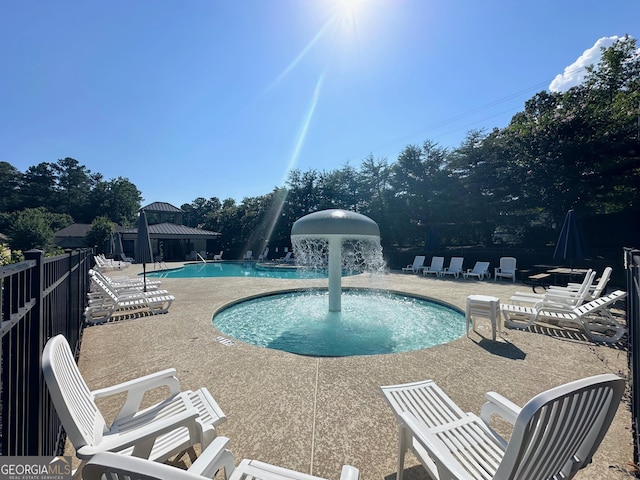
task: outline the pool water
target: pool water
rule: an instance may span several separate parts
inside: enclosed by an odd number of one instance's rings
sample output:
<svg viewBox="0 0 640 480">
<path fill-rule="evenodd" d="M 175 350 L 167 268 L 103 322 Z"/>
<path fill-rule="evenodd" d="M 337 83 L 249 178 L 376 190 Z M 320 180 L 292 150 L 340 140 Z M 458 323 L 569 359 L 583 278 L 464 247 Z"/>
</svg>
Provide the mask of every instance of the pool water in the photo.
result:
<svg viewBox="0 0 640 480">
<path fill-rule="evenodd" d="M 326 271 L 309 270 L 296 268 L 295 266 L 283 266 L 277 265 L 261 264 L 254 262 L 212 262 L 208 263 L 200 263 L 186 264 L 180 268 L 165 270 L 154 272 L 148 272 L 146 277 L 173 278 L 196 278 L 219 277 L 252 277 L 269 278 L 292 279 L 306 279 L 327 278 Z"/>
<path fill-rule="evenodd" d="M 422 349 L 449 342 L 464 335 L 466 326 L 464 314 L 452 307 L 424 299 L 398 294 L 371 291 L 345 290 L 342 294 L 342 312 L 328 312 L 328 295 L 327 291 L 285 293 L 271 295 L 241 302 L 220 311 L 214 315 L 213 324 L 223 333 L 238 340 L 255 345 L 304 355 L 319 356 L 344 356 L 395 353 Z"/>
</svg>

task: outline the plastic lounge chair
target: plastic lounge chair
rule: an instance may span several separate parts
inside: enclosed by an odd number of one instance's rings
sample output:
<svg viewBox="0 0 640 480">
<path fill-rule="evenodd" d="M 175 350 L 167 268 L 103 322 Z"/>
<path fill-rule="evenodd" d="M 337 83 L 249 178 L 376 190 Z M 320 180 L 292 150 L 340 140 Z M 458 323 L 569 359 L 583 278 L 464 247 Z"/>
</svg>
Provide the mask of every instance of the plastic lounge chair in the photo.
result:
<svg viewBox="0 0 640 480">
<path fill-rule="evenodd" d="M 510 300 L 517 303 L 526 303 L 533 304 L 541 302 L 550 303 L 558 303 L 576 307 L 580 305 L 584 302 L 593 283 L 595 276 L 595 271 L 589 270 L 585 276 L 585 278 L 579 290 L 575 291 L 564 288 L 550 289 L 543 294 L 538 294 L 527 292 L 516 292 L 515 295 L 511 296 Z"/>
<path fill-rule="evenodd" d="M 592 300 L 601 296 L 605 291 L 612 272 L 612 267 L 606 267 L 603 272 L 596 285 L 592 285 L 590 286 L 586 295 L 586 300 Z M 549 290 L 560 290 L 564 288 L 569 291 L 574 290 L 579 290 L 583 284 L 584 280 L 583 283 L 570 283 L 565 287 L 557 287 L 553 286 L 549 287 Z"/>
<path fill-rule="evenodd" d="M 90 271 L 90 292 L 88 293 L 89 305 L 106 304 L 114 303 L 115 299 L 124 301 L 128 299 L 143 298 L 152 298 L 170 294 L 167 290 L 157 290 L 157 284 L 152 285 L 153 290 L 144 292 L 144 287 L 142 283 L 138 284 L 127 284 L 120 286 L 115 286 L 104 277 Z"/>
<path fill-rule="evenodd" d="M 463 278 L 476 277 L 480 280 L 483 280 L 486 276 L 486 278 L 490 278 L 490 273 L 489 268 L 490 262 L 481 262 L 477 261 L 472 269 L 467 269 L 467 271 L 463 273 Z"/>
<path fill-rule="evenodd" d="M 453 275 L 456 279 L 463 271 L 463 265 L 464 257 L 452 257 L 449 266 L 444 269 L 440 274 L 440 276 L 449 275 Z"/>
<path fill-rule="evenodd" d="M 252 260 L 253 258 L 253 252 L 250 250 L 246 252 L 243 258 L 243 260 Z"/>
<path fill-rule="evenodd" d="M 95 267 L 101 271 L 108 271 L 116 269 L 117 267 L 106 261 L 106 259 L 99 255 L 94 255 Z"/>
<path fill-rule="evenodd" d="M 222 256 L 224 251 L 222 249 L 219 254 L 215 254 L 213 258 L 214 261 L 218 261 L 222 260 Z"/>
<path fill-rule="evenodd" d="M 189 447 L 199 443 L 204 450 L 216 436 L 215 427 L 226 421 L 226 416 L 205 387 L 195 391 L 181 391 L 175 369 L 168 369 L 106 388 L 90 391 L 75 362 L 69 344 L 63 335 L 57 335 L 47 342 L 42 355 L 42 369 L 53 403 L 67 435 L 76 451 L 76 455 L 82 462 L 75 474 L 80 479 L 84 462 L 101 451 L 117 451 L 121 455 L 133 455 L 159 461 L 163 461 Z M 94 399 L 126 392 L 126 399 L 120 411 L 111 425 L 107 425 Z M 145 392 L 160 387 L 168 388 L 169 392 L 165 399 L 148 407 L 140 409 Z"/>
<path fill-rule="evenodd" d="M 515 284 L 516 268 L 517 259 L 513 257 L 501 257 L 499 262 L 500 266 L 494 269 L 494 281 L 497 281 L 498 277 L 505 278 L 511 278 Z"/>
<path fill-rule="evenodd" d="M 290 263 L 294 262 L 294 259 L 292 257 L 292 252 L 290 251 L 288 252 L 287 252 L 285 256 L 278 259 L 278 262 L 283 263 Z"/>
<path fill-rule="evenodd" d="M 99 255 L 97 255 L 98 259 L 104 263 L 105 264 L 113 268 L 114 269 L 121 269 L 130 266 L 130 262 L 122 261 L 114 259 L 108 259 L 102 254 Z"/>
<path fill-rule="evenodd" d="M 405 267 L 402 268 L 402 271 L 405 272 L 415 273 L 419 273 L 422 268 L 423 268 L 424 262 L 426 257 L 418 255 L 414 257 L 414 259 L 413 264 L 410 264 Z"/>
<path fill-rule="evenodd" d="M 562 325 L 576 326 L 583 329 L 589 338 L 595 341 L 608 342 L 617 342 L 626 332 L 626 328 L 617 322 L 608 309 L 614 302 L 622 299 L 626 296 L 626 292 L 618 290 L 608 295 L 600 297 L 589 302 L 575 307 L 554 303 L 540 302 L 533 307 L 509 304 L 501 304 L 501 310 L 505 321 L 505 325 L 509 327 L 523 329 L 527 328 L 538 320 L 548 320 L 555 321 Z"/>
<path fill-rule="evenodd" d="M 275 466 L 254 460 L 242 460 L 239 465 L 235 468 L 233 455 L 227 448 L 230 439 L 223 437 L 218 437 L 198 458 L 186 471 L 173 466 L 133 457 L 125 457 L 112 453 L 101 453 L 94 456 L 86 465 L 84 469 L 84 480 L 102 480 L 104 476 L 110 480 L 207 480 L 213 478 L 217 471 L 224 467 L 224 479 L 230 480 L 323 480 L 318 477 Z M 359 480 L 359 471 L 355 468 L 345 464 L 342 469 L 340 480 Z"/>
<path fill-rule="evenodd" d="M 269 247 L 266 247 L 263 253 L 260 255 L 259 256 L 258 260 L 263 261 L 268 259 Z"/>
<path fill-rule="evenodd" d="M 139 278 L 124 278 L 124 277 L 117 281 L 103 274 L 99 270 L 90 269 L 89 274 L 91 277 L 98 278 L 117 292 L 129 290 L 142 290 L 144 287 L 144 281 Z M 147 280 L 146 285 L 148 290 L 156 290 L 161 283 L 159 280 Z"/>
<path fill-rule="evenodd" d="M 444 264 L 444 257 L 439 257 L 436 256 L 432 257 L 430 266 L 424 267 L 422 271 L 425 276 L 429 274 L 435 274 L 436 276 L 440 276 L 440 274 L 443 270 Z"/>
<path fill-rule="evenodd" d="M 405 389 L 402 393 L 407 400 L 399 402 L 390 396 L 395 390 L 406 386 L 381 387 L 399 422 L 399 451 L 397 480 L 403 480 L 405 450 L 411 449 L 433 479 L 538 479 L 557 478 L 570 479 L 581 469 L 588 465 L 611 424 L 625 389 L 625 380 L 612 374 L 605 374 L 574 381 L 548 390 L 535 396 L 522 408 L 495 392 L 488 392 L 479 417 L 471 413 L 462 413 L 446 395 L 438 402 L 423 404 L 420 394 L 424 388 Z M 494 413 L 514 426 L 508 443 L 488 426 Z"/>
<path fill-rule="evenodd" d="M 147 292 L 137 291 L 116 292 L 98 278 L 92 277 L 91 281 L 100 292 L 97 297 L 91 297 L 85 310 L 85 317 L 89 323 L 103 323 L 108 321 L 117 313 L 132 313 L 149 312 L 153 314 L 167 313 L 175 297 L 171 295 L 165 290 Z"/>
</svg>

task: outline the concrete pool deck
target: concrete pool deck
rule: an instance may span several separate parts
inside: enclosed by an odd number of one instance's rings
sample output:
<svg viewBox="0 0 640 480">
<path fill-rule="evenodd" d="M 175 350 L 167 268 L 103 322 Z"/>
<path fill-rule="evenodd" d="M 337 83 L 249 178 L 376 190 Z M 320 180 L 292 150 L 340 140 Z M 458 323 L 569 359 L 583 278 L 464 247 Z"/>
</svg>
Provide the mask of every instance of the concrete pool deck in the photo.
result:
<svg viewBox="0 0 640 480">
<path fill-rule="evenodd" d="M 502 328 L 502 337 L 492 342 L 489 320 L 480 319 L 477 332 L 440 346 L 417 351 L 385 355 L 326 358 L 307 357 L 253 346 L 235 340 L 230 346 L 216 340 L 221 334 L 211 323 L 213 312 L 223 305 L 243 297 L 288 288 L 326 285 L 326 280 L 298 280 L 227 278 L 178 279 L 164 278 L 161 286 L 177 297 L 168 313 L 88 327 L 84 330 L 79 366 L 91 390 L 171 367 L 176 368 L 183 390 L 206 386 L 229 418 L 218 430 L 231 439 L 230 448 L 238 463 L 241 458 L 252 458 L 330 479 L 338 479 L 343 463 L 357 467 L 364 479 L 394 480 L 397 461 L 397 423 L 378 386 L 434 379 L 463 410 L 479 413 L 486 391 L 495 390 L 521 405 L 537 393 L 572 380 L 601 373 L 614 373 L 628 378 L 627 355 L 622 344 L 607 345 L 590 342 L 581 332 L 541 324 L 527 331 Z M 448 278 L 437 279 L 395 272 L 375 279 L 365 275 L 343 278 L 343 285 L 389 289 L 432 297 L 464 309 L 468 294 L 496 295 L 505 303 L 513 293 L 530 287 L 504 280 L 477 281 Z M 611 428 L 589 466 L 577 474 L 577 479 L 608 479 L 631 478 L 629 463 L 634 460 L 629 399 L 624 397 Z M 429 478 L 415 457 L 409 453 L 404 466 L 407 480 Z M 113 417 L 122 403 L 121 397 L 98 403 L 108 421 Z M 107 275 L 137 275 L 143 267 L 134 265 Z M 503 425 L 497 430 L 508 435 Z M 69 445 L 65 454 L 74 454 Z"/>
</svg>

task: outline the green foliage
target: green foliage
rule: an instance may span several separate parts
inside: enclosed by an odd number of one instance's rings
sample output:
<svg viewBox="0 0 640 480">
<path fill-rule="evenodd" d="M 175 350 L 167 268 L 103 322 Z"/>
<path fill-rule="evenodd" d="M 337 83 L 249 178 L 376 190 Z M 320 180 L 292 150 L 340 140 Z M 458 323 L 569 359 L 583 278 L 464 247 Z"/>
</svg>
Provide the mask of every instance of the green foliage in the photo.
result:
<svg viewBox="0 0 640 480">
<path fill-rule="evenodd" d="M 20 250 L 24 251 L 36 248 L 46 251 L 53 249 L 54 230 L 51 227 L 51 219 L 48 213 L 44 208 L 40 208 L 26 209 L 19 212 L 15 215 L 8 232 L 10 246 L 12 250 Z"/>
<path fill-rule="evenodd" d="M 89 230 L 85 237 L 86 244 L 95 248 L 97 253 L 105 253 L 107 249 L 107 245 L 115 231 L 115 226 L 107 216 L 101 216 L 94 219 Z"/>
<path fill-rule="evenodd" d="M 540 91 L 525 103 L 523 111 L 515 114 L 507 127 L 488 132 L 471 130 L 458 148 L 447 150 L 430 141 L 405 147 L 394 162 L 366 157 L 358 167 L 347 165 L 332 171 L 290 171 L 284 186 L 265 195 L 245 198 L 239 204 L 236 200 L 200 197 L 183 206 L 185 224 L 222 233 L 220 248 L 240 255 L 246 250 L 260 251 L 266 245 L 287 247 L 292 223 L 308 213 L 327 208 L 343 208 L 367 214 L 379 224 L 383 244 L 404 247 L 423 246 L 427 238 L 437 236 L 442 244 L 492 244 L 497 231 L 505 238 L 516 238 L 524 245 L 536 247 L 552 242 L 568 208 L 576 208 L 581 215 L 640 211 L 640 62 L 635 39 L 625 38 L 604 51 L 600 64 L 589 68 L 584 83 L 563 93 Z M 46 227 L 66 223 L 72 214 L 76 222 L 98 217 L 90 244 L 104 248 L 112 221 L 126 226 L 134 224 L 142 194 L 125 178 L 104 181 L 73 159 L 66 158 L 55 163 L 39 163 L 22 174 L 5 162 L 0 162 L 0 180 L 4 188 L 0 194 L 0 231 L 14 228 L 25 244 L 47 244 Z M 16 222 L 11 212 L 45 206 L 66 217 L 57 220 L 30 212 Z"/>
<path fill-rule="evenodd" d="M 0 242 L 0 266 L 16 263 L 26 260 L 25 259 L 23 252 L 19 250 L 12 250 L 6 245 Z"/>
<path fill-rule="evenodd" d="M 106 216 L 112 221 L 122 226 L 130 226 L 134 225 L 137 219 L 137 213 L 140 207 L 140 203 L 142 199 L 141 193 L 134 184 L 124 177 L 119 177 L 108 181 L 98 180 L 90 195 L 90 203 L 92 215 L 89 220 L 99 216 Z"/>
</svg>

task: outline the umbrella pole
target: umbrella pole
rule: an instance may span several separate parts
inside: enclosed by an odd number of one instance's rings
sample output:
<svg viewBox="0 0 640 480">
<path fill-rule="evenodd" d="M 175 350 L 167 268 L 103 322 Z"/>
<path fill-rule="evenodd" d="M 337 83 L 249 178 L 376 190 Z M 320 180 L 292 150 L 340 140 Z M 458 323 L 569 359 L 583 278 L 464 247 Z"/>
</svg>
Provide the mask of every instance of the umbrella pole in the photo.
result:
<svg viewBox="0 0 640 480">
<path fill-rule="evenodd" d="M 146 263 L 143 263 L 143 291 L 146 292 L 147 292 L 146 278 Z"/>
</svg>

